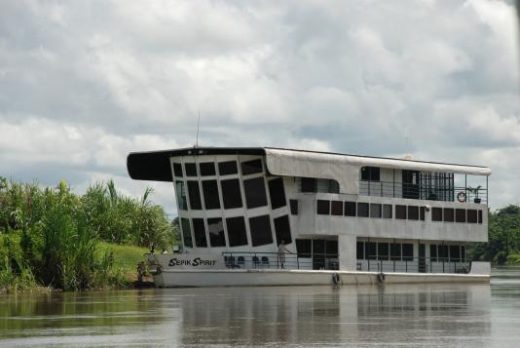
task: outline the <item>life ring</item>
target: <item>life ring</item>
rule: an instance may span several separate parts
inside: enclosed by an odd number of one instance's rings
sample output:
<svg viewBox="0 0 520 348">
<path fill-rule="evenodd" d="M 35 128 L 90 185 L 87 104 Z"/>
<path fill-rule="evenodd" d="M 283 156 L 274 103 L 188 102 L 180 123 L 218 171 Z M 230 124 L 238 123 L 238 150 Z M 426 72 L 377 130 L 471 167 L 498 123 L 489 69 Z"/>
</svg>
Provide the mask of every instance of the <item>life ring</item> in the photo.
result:
<svg viewBox="0 0 520 348">
<path fill-rule="evenodd" d="M 338 273 L 333 273 L 332 277 L 332 281 L 334 285 L 338 285 L 340 282 L 340 277 Z"/>
<path fill-rule="evenodd" d="M 385 280 L 385 274 L 381 272 L 381 274 L 380 272 L 377 276 L 377 279 L 379 283 L 383 283 Z"/>
<path fill-rule="evenodd" d="M 462 191 L 457 194 L 457 200 L 462 203 L 465 202 L 466 202 L 466 193 Z"/>
</svg>

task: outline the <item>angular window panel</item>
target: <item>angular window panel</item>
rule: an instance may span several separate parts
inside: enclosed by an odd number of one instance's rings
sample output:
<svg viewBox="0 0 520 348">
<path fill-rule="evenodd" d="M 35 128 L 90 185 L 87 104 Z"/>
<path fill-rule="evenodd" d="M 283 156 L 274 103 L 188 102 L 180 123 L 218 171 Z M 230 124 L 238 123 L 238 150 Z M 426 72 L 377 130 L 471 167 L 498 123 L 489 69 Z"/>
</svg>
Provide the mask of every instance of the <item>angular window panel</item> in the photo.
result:
<svg viewBox="0 0 520 348">
<path fill-rule="evenodd" d="M 296 239 L 297 256 L 301 258 L 310 258 L 311 256 L 311 248 L 312 248 L 310 239 Z"/>
<path fill-rule="evenodd" d="M 342 216 L 343 214 L 343 202 L 341 201 L 332 201 L 331 204 L 331 215 Z"/>
<path fill-rule="evenodd" d="M 452 208 L 444 208 L 443 210 L 444 212 L 443 217 L 445 222 L 454 222 L 454 209 Z"/>
<path fill-rule="evenodd" d="M 268 205 L 267 204 L 267 200 L 265 186 L 264 178 L 262 177 L 252 179 L 244 180 L 244 188 L 247 208 L 249 209 Z"/>
<path fill-rule="evenodd" d="M 466 222 L 466 210 L 464 209 L 456 209 L 456 222 Z"/>
<path fill-rule="evenodd" d="M 330 213 L 330 201 L 326 200 L 317 200 L 317 214 L 322 215 L 329 215 Z"/>
<path fill-rule="evenodd" d="M 356 254 L 356 258 L 359 260 L 363 260 L 364 258 L 364 242 L 360 241 L 357 242 Z"/>
<path fill-rule="evenodd" d="M 180 181 L 176 181 L 175 184 L 175 189 L 178 207 L 181 210 L 186 210 L 188 209 L 187 204 L 186 194 L 184 184 L 184 182 Z"/>
<path fill-rule="evenodd" d="M 205 230 L 204 220 L 199 218 L 193 218 L 192 221 L 194 233 L 195 241 L 195 245 L 198 247 L 207 247 L 207 242 Z"/>
<path fill-rule="evenodd" d="M 441 208 L 436 207 L 432 208 L 432 221 L 443 221 L 443 219 L 442 208 Z"/>
<path fill-rule="evenodd" d="M 370 203 L 370 217 L 373 218 L 381 218 L 382 216 L 382 205 L 380 204 L 376 204 L 372 203 L 371 205 Z"/>
<path fill-rule="evenodd" d="M 247 237 L 246 228 L 244 217 L 240 216 L 240 217 L 227 218 L 226 221 L 228 236 L 229 243 L 230 247 L 237 246 L 247 245 L 248 243 Z"/>
<path fill-rule="evenodd" d="M 261 173 L 263 172 L 262 163 L 261 159 L 256 159 L 254 160 L 246 161 L 241 163 L 242 176 L 243 175 L 247 175 L 257 173 Z"/>
<path fill-rule="evenodd" d="M 226 245 L 223 223 L 221 218 L 210 218 L 207 220 L 208 224 L 208 229 L 210 240 L 210 245 L 213 247 L 225 247 Z"/>
<path fill-rule="evenodd" d="M 173 165 L 174 173 L 175 177 L 183 177 L 182 165 L 179 163 L 173 163 Z"/>
<path fill-rule="evenodd" d="M 237 162 L 235 161 L 225 161 L 227 162 L 222 162 L 218 163 L 219 173 L 221 176 L 237 174 L 238 173 Z"/>
<path fill-rule="evenodd" d="M 357 206 L 357 216 L 360 217 L 369 217 L 369 204 L 367 203 L 358 203 Z"/>
<path fill-rule="evenodd" d="M 188 219 L 182 218 L 181 219 L 181 225 L 183 237 L 184 245 L 186 247 L 193 247 L 193 241 L 191 231 L 190 221 Z"/>
<path fill-rule="evenodd" d="M 286 206 L 286 199 L 283 180 L 282 178 L 277 178 L 268 182 L 272 210 L 275 209 Z"/>
<path fill-rule="evenodd" d="M 403 205 L 397 205 L 395 206 L 396 210 L 396 219 L 407 219 L 407 207 Z"/>
<path fill-rule="evenodd" d="M 202 186 L 204 198 L 205 208 L 207 210 L 216 209 L 220 209 L 220 205 L 218 187 L 216 180 L 208 180 L 206 181 L 202 181 Z"/>
<path fill-rule="evenodd" d="M 185 163 L 184 166 L 185 166 L 185 170 L 186 176 L 190 176 L 192 177 L 197 176 L 197 171 L 195 163 Z"/>
<path fill-rule="evenodd" d="M 301 189 L 300 189 L 302 193 L 313 193 L 317 192 L 317 180 L 313 178 L 301 178 Z"/>
<path fill-rule="evenodd" d="M 212 162 L 205 162 L 199 164 L 199 168 L 201 176 L 212 176 L 216 175 L 215 166 L 216 165 Z"/>
<path fill-rule="evenodd" d="M 383 205 L 383 218 L 388 219 L 392 219 L 393 217 L 393 206 L 388 204 L 384 204 L 386 205 Z"/>
<path fill-rule="evenodd" d="M 188 193 L 189 199 L 190 209 L 194 210 L 198 210 L 202 209 L 202 204 L 200 195 L 200 191 L 198 181 L 188 181 L 187 183 L 188 189 Z"/>
<path fill-rule="evenodd" d="M 283 239 L 286 245 L 292 243 L 292 239 L 291 235 L 289 217 L 287 216 L 282 216 L 274 219 L 274 225 L 277 245 L 279 245 Z"/>
<path fill-rule="evenodd" d="M 420 207 L 419 210 L 419 217 L 421 221 L 424 221 L 425 219 L 425 207 Z"/>
<path fill-rule="evenodd" d="M 298 209 L 299 203 L 298 205 L 298 200 L 290 200 L 290 207 L 291 215 L 298 215 Z"/>
<path fill-rule="evenodd" d="M 412 261 L 414 258 L 413 248 L 413 244 L 408 243 L 404 243 L 403 245 L 402 243 L 402 250 L 403 260 L 406 261 Z"/>
<path fill-rule="evenodd" d="M 269 244 L 273 243 L 272 232 L 270 224 L 270 220 L 268 215 L 263 215 L 265 216 L 261 216 L 250 218 L 249 219 L 250 230 L 252 242 L 252 246 L 257 246 Z"/>
<path fill-rule="evenodd" d="M 408 206 L 408 220 L 419 220 L 419 207 L 417 206 Z"/>
<path fill-rule="evenodd" d="M 467 210 L 467 222 L 470 223 L 477 223 L 478 221 L 478 211 L 475 209 L 471 209 Z"/>
<path fill-rule="evenodd" d="M 227 180 L 221 180 L 221 188 L 223 200 L 224 208 L 227 209 L 238 208 L 242 207 L 242 202 L 240 186 L 238 179 L 231 179 Z"/>
<path fill-rule="evenodd" d="M 355 217 L 356 215 L 356 202 L 352 202 L 346 201 L 344 205 L 345 205 L 345 216 L 350 216 Z"/>
<path fill-rule="evenodd" d="M 481 224 L 483 223 L 483 212 L 484 211 L 480 210 L 478 212 L 478 223 Z"/>
</svg>

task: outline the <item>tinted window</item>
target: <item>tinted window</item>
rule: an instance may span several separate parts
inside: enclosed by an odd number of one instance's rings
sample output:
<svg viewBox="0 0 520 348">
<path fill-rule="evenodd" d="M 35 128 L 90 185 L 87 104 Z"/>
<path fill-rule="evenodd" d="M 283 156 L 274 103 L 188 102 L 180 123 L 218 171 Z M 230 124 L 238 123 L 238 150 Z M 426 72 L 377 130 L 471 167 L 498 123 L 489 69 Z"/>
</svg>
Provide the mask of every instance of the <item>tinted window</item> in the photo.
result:
<svg viewBox="0 0 520 348">
<path fill-rule="evenodd" d="M 404 243 L 406 244 L 402 244 L 402 250 L 403 260 L 410 261 L 412 261 L 414 256 L 413 255 L 413 244 L 412 244 Z"/>
<path fill-rule="evenodd" d="M 180 163 L 173 163 L 173 165 L 174 173 L 175 177 L 183 177 L 182 167 Z"/>
<path fill-rule="evenodd" d="M 417 206 L 408 206 L 408 219 L 411 220 L 419 220 L 419 210 Z"/>
<path fill-rule="evenodd" d="M 364 243 L 359 241 L 357 242 L 356 257 L 359 261 L 360 260 L 364 259 Z"/>
<path fill-rule="evenodd" d="M 238 179 L 231 179 L 227 180 L 221 180 L 221 188 L 223 200 L 224 208 L 227 209 L 238 208 L 242 207 L 242 203 L 241 192 L 239 183 Z"/>
<path fill-rule="evenodd" d="M 220 162 L 218 165 L 219 171 L 220 176 L 227 175 L 238 174 L 237 163 L 236 161 L 227 161 L 225 162 Z"/>
<path fill-rule="evenodd" d="M 200 191 L 199 186 L 197 181 L 188 181 L 187 184 L 188 188 L 188 192 L 190 207 L 190 209 L 197 210 L 198 210 L 202 209 L 201 202 Z"/>
<path fill-rule="evenodd" d="M 469 210 L 467 210 L 467 222 L 470 223 L 477 223 L 478 221 L 478 215 L 477 210 L 471 209 Z"/>
<path fill-rule="evenodd" d="M 317 214 L 324 215 L 329 215 L 330 213 L 330 201 L 326 200 L 317 200 Z"/>
<path fill-rule="evenodd" d="M 391 244 L 390 245 L 390 256 L 391 260 L 401 260 L 401 244 L 399 243 L 393 243 Z"/>
<path fill-rule="evenodd" d="M 361 169 L 361 180 L 366 181 L 380 181 L 380 168 L 376 167 L 364 167 L 362 168 Z"/>
<path fill-rule="evenodd" d="M 329 180 L 328 191 L 330 193 L 339 193 L 340 189 L 339 184 L 336 180 Z"/>
<path fill-rule="evenodd" d="M 430 245 L 430 260 L 433 262 L 437 262 L 437 245 Z"/>
<path fill-rule="evenodd" d="M 381 218 L 382 214 L 382 205 L 380 204 L 370 204 L 370 217 L 373 218 Z"/>
<path fill-rule="evenodd" d="M 263 216 L 255 217 L 249 219 L 250 229 L 252 242 L 252 246 L 258 246 L 262 245 L 271 244 L 273 241 L 272 237 L 272 233 L 268 214 Z"/>
<path fill-rule="evenodd" d="M 466 210 L 464 209 L 456 209 L 456 222 L 466 222 Z"/>
<path fill-rule="evenodd" d="M 446 245 L 439 245 L 438 248 L 438 261 L 448 261 L 448 246 Z"/>
<path fill-rule="evenodd" d="M 283 239 L 286 245 L 292 243 L 292 241 L 290 228 L 289 217 L 287 216 L 281 216 L 283 217 L 275 218 L 274 221 L 274 225 L 277 245 L 279 245 Z"/>
<path fill-rule="evenodd" d="M 478 223 L 481 224 L 483 223 L 483 214 L 482 210 L 479 210 L 478 213 Z"/>
<path fill-rule="evenodd" d="M 459 245 L 451 245 L 449 248 L 450 257 L 450 261 L 455 262 L 460 262 L 460 249 Z"/>
<path fill-rule="evenodd" d="M 454 209 L 452 208 L 444 208 L 444 221 L 447 222 L 454 222 Z"/>
<path fill-rule="evenodd" d="M 216 175 L 215 166 L 216 165 L 212 162 L 203 162 L 205 163 L 200 163 L 199 166 L 201 176 L 212 176 Z"/>
<path fill-rule="evenodd" d="M 397 205 L 395 206 L 396 212 L 396 219 L 406 219 L 407 217 L 407 207 L 402 205 Z"/>
<path fill-rule="evenodd" d="M 385 204 L 384 206 L 383 204 L 383 218 L 391 219 L 393 216 L 393 209 L 392 205 Z"/>
<path fill-rule="evenodd" d="M 196 218 L 192 220 L 194 233 L 195 241 L 195 245 L 198 247 L 207 247 L 207 242 L 204 223 L 204 221 L 205 220 Z"/>
<path fill-rule="evenodd" d="M 442 221 L 442 208 L 432 208 L 432 221 Z"/>
<path fill-rule="evenodd" d="M 193 247 L 193 244 L 191 230 L 190 223 L 189 219 L 181 218 L 181 226 L 183 235 L 184 245 L 184 246 L 189 247 Z"/>
<path fill-rule="evenodd" d="M 358 203 L 357 206 L 357 216 L 362 217 L 369 217 L 369 204 L 367 203 Z"/>
<path fill-rule="evenodd" d="M 300 257 L 307 258 L 311 256 L 311 240 L 309 239 L 296 239 L 297 256 Z"/>
<path fill-rule="evenodd" d="M 318 192 L 317 191 L 317 180 L 313 178 L 301 178 L 301 192 L 308 193 Z"/>
<path fill-rule="evenodd" d="M 197 176 L 197 172 L 195 163 L 185 163 L 185 170 L 186 176 Z"/>
<path fill-rule="evenodd" d="M 341 201 L 332 201 L 331 204 L 331 214 L 334 215 L 343 215 L 343 202 Z"/>
<path fill-rule="evenodd" d="M 420 216 L 420 220 L 424 221 L 425 219 L 425 207 L 420 207 L 419 210 Z"/>
<path fill-rule="evenodd" d="M 175 192 L 176 190 L 176 196 L 177 200 L 178 208 L 182 210 L 187 210 L 187 204 L 186 195 L 184 187 L 184 183 L 181 181 L 176 181 L 175 185 L 176 187 Z"/>
<path fill-rule="evenodd" d="M 388 260 L 389 256 L 389 244 L 387 243 L 380 243 L 382 242 L 378 243 L 378 260 Z"/>
<path fill-rule="evenodd" d="M 250 174 L 259 173 L 263 172 L 262 166 L 262 162 L 259 158 L 255 160 L 247 161 L 241 163 L 241 165 L 242 175 L 246 175 Z"/>
<path fill-rule="evenodd" d="M 298 200 L 290 200 L 290 207 L 291 215 L 298 215 Z"/>
<path fill-rule="evenodd" d="M 228 234 L 229 246 L 239 246 L 248 244 L 247 237 L 245 222 L 244 218 L 240 216 L 240 217 L 227 218 L 226 220 L 227 230 Z"/>
<path fill-rule="evenodd" d="M 271 205 L 272 209 L 275 209 L 286 206 L 286 199 L 284 189 L 283 179 L 281 178 L 277 178 L 273 180 L 271 180 L 268 182 L 270 198 L 271 200 Z"/>
<path fill-rule="evenodd" d="M 217 180 L 208 180 L 206 181 L 202 181 L 202 186 L 204 198 L 205 207 L 207 210 L 214 209 L 220 209 L 220 205 L 218 189 Z"/>
<path fill-rule="evenodd" d="M 345 202 L 345 216 L 356 216 L 356 203 L 354 202 L 347 202 L 349 201 Z"/>
<path fill-rule="evenodd" d="M 365 258 L 369 260 L 375 260 L 377 255 L 376 256 L 377 251 L 376 247 L 377 247 L 376 243 L 372 242 L 365 242 Z"/>
<path fill-rule="evenodd" d="M 253 208 L 267 205 L 267 200 L 264 179 L 263 177 L 260 177 L 252 179 L 244 180 L 244 186 L 246 202 L 247 208 Z"/>
<path fill-rule="evenodd" d="M 210 240 L 210 245 L 213 247 L 221 247 L 226 246 L 224 231 L 222 220 L 221 218 L 211 218 L 207 220 L 208 222 L 208 229 Z"/>
</svg>

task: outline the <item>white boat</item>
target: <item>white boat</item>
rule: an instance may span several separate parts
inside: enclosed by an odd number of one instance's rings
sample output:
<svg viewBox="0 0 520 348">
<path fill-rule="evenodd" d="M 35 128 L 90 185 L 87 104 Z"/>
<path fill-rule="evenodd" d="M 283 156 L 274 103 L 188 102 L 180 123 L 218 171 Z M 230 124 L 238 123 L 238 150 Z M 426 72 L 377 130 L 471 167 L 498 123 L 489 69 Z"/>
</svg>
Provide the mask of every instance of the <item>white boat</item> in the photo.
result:
<svg viewBox="0 0 520 348">
<path fill-rule="evenodd" d="M 129 174 L 134 179 L 172 182 L 175 188 L 182 240 L 182 251 L 174 254 L 149 255 L 156 285 L 162 287 L 191 286 L 237 286 L 448 282 L 489 282 L 490 266 L 488 262 L 470 262 L 465 252 L 471 243 L 488 241 L 488 178 L 492 171 L 488 167 L 418 161 L 409 159 L 384 158 L 275 148 L 230 148 L 196 147 L 163 151 L 130 153 L 127 160 Z"/>
</svg>

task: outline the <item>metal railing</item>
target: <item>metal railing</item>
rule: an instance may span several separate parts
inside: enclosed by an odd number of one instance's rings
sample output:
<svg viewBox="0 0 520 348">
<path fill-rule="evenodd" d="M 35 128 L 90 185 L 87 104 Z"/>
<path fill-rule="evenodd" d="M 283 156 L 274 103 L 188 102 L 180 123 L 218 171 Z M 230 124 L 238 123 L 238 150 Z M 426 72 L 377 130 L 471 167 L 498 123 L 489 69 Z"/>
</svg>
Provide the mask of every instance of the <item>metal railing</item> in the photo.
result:
<svg viewBox="0 0 520 348">
<path fill-rule="evenodd" d="M 398 260 L 379 260 L 374 257 L 362 260 L 357 259 L 357 270 L 362 271 L 387 272 L 396 272 L 437 273 L 469 273 L 471 266 L 471 262 L 463 259 L 452 259 L 436 257 L 421 257 L 405 258 Z"/>
</svg>

